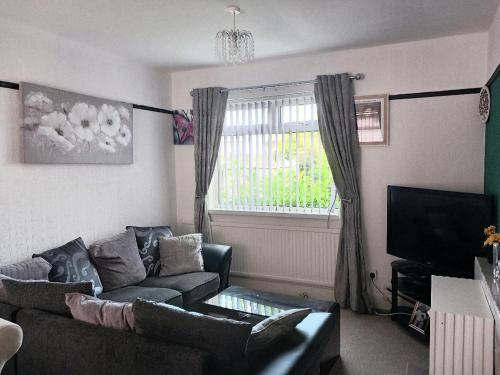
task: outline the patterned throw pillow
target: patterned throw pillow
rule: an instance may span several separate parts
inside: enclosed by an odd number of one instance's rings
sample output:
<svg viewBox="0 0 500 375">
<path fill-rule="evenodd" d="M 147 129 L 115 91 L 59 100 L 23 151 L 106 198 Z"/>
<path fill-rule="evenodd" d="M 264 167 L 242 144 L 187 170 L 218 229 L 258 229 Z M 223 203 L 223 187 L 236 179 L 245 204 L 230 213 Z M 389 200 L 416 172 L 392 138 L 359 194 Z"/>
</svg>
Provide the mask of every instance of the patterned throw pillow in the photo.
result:
<svg viewBox="0 0 500 375">
<path fill-rule="evenodd" d="M 147 276 L 158 276 L 160 272 L 159 238 L 164 237 L 170 237 L 173 235 L 169 226 L 143 227 L 127 226 L 127 229 L 132 228 L 135 233 L 140 256 L 145 267 Z"/>
<path fill-rule="evenodd" d="M 89 281 L 93 282 L 95 293 L 98 294 L 102 293 L 103 287 L 96 268 L 91 262 L 89 254 L 83 241 L 80 237 L 60 247 L 37 254 L 33 254 L 33 258 L 39 257 L 44 259 L 53 266 L 49 274 L 49 280 L 53 282 L 76 282 Z"/>
<path fill-rule="evenodd" d="M 79 293 L 67 293 L 65 301 L 71 312 L 74 319 L 97 325 L 120 330 L 134 331 L 134 318 L 132 310 L 132 303 L 122 303 L 105 300 Z"/>
</svg>

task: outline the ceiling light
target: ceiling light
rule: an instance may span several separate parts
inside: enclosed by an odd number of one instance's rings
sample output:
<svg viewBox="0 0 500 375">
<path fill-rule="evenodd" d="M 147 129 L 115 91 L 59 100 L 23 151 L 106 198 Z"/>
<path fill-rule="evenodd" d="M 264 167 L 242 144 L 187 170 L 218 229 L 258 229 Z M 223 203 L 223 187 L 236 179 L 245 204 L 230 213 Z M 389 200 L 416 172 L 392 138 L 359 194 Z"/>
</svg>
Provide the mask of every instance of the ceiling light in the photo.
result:
<svg viewBox="0 0 500 375">
<path fill-rule="evenodd" d="M 216 56 L 225 64 L 240 64 L 250 62 L 254 57 L 254 41 L 252 33 L 249 31 L 236 29 L 235 21 L 236 15 L 240 14 L 241 12 L 240 8 L 236 6 L 228 6 L 225 10 L 233 15 L 233 29 L 229 30 L 225 29 L 218 32 L 216 36 Z"/>
</svg>

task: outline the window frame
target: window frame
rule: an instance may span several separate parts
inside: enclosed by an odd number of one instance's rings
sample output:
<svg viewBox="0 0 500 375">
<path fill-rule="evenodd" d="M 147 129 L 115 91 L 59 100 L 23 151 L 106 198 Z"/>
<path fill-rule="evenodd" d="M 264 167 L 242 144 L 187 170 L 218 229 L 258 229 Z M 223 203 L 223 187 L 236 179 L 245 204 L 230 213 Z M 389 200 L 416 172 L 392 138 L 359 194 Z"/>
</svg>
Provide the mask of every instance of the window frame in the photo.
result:
<svg viewBox="0 0 500 375">
<path fill-rule="evenodd" d="M 254 205 L 254 209 L 225 207 L 219 204 L 219 161 L 217 161 L 208 196 L 208 210 L 212 213 L 231 213 L 240 215 L 261 215 L 282 217 L 309 218 L 313 219 L 335 217 L 339 216 L 340 210 L 340 200 L 333 179 L 332 180 L 333 195 L 334 199 L 327 208 L 310 207 L 300 210 L 301 207 L 292 207 L 298 209 L 293 209 L 289 206 L 274 206 L 276 205 L 262 206 Z M 282 122 L 283 114 L 283 108 L 287 106 L 282 102 L 278 108 L 273 104 L 272 108 L 276 113 L 278 119 L 278 123 L 275 127 L 271 125 L 271 132 L 262 132 L 258 134 L 273 134 L 277 136 L 288 130 L 297 130 L 309 133 L 312 131 L 319 133 L 319 126 L 316 112 L 312 120 L 294 121 Z M 314 92 L 305 92 L 285 94 L 256 96 L 244 98 L 232 98 L 227 102 L 233 104 L 275 100 L 286 100 L 299 99 L 309 97 L 313 98 L 313 102 L 304 101 L 304 103 L 298 105 L 316 105 L 314 98 Z M 242 135 L 241 131 L 231 130 L 224 129 L 221 136 L 229 136 Z M 262 127 L 262 124 L 257 124 L 256 127 Z M 248 131 L 249 127 L 244 127 Z M 313 124 L 312 128 L 309 124 Z"/>
</svg>

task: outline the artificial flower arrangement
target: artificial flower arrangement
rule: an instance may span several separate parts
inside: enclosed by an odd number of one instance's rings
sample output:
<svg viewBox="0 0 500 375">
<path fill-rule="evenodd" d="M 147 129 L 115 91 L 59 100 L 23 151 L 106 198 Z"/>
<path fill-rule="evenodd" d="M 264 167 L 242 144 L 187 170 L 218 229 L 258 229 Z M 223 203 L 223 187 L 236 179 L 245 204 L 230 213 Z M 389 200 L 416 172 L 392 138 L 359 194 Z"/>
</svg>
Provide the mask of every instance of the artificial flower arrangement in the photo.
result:
<svg viewBox="0 0 500 375">
<path fill-rule="evenodd" d="M 496 233 L 496 227 L 492 225 L 491 225 L 484 229 L 484 233 L 487 237 L 485 241 L 484 242 L 484 246 L 491 246 L 495 243 L 500 243 L 500 233 Z"/>
</svg>

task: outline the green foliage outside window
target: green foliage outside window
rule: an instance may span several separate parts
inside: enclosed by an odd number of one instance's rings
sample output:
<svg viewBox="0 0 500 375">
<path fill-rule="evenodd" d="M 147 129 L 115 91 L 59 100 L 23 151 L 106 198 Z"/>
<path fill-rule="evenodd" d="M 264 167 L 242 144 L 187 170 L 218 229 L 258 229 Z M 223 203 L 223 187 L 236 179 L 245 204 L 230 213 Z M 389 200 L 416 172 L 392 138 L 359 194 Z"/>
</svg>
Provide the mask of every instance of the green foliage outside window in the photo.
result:
<svg viewBox="0 0 500 375">
<path fill-rule="evenodd" d="M 325 153 L 321 143 L 319 131 L 278 134 L 273 134 L 270 148 L 267 140 L 270 135 L 266 135 L 262 146 L 262 136 L 249 135 L 244 137 L 227 136 L 227 144 L 223 138 L 221 145 L 236 143 L 236 139 L 240 139 L 240 149 L 236 153 L 224 155 L 224 146 L 219 155 L 219 166 L 222 177 L 219 182 L 219 206 L 224 207 L 260 207 L 264 209 L 270 206 L 278 209 L 287 207 L 294 211 L 298 208 L 329 210 L 332 199 L 332 188 L 333 182 L 331 173 Z M 335 208 L 340 207 L 338 198 L 335 203 Z M 243 152 L 243 142 L 247 153 Z"/>
</svg>

